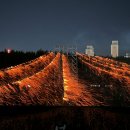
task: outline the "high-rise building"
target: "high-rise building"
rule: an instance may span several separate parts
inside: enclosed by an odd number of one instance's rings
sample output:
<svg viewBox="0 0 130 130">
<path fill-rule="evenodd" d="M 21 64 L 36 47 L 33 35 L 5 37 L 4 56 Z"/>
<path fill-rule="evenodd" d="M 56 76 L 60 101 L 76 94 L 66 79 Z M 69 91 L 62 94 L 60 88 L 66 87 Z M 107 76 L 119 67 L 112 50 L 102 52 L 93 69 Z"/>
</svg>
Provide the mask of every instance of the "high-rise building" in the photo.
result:
<svg viewBox="0 0 130 130">
<path fill-rule="evenodd" d="M 94 56 L 94 47 L 90 45 L 88 45 L 85 51 L 85 55 L 86 54 L 89 56 Z"/>
<path fill-rule="evenodd" d="M 111 55 L 114 59 L 115 58 L 119 56 L 119 48 L 118 41 L 112 41 L 111 48 Z"/>
</svg>

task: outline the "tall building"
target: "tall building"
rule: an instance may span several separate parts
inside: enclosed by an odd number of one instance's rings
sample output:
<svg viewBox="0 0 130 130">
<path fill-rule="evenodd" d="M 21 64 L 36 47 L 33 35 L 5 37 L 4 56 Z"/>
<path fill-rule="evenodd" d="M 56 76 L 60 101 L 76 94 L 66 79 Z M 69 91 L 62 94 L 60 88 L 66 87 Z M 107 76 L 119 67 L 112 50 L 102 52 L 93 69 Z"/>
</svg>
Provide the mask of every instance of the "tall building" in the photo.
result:
<svg viewBox="0 0 130 130">
<path fill-rule="evenodd" d="M 90 45 L 88 45 L 85 51 L 85 55 L 86 54 L 89 56 L 94 56 L 94 47 Z"/>
<path fill-rule="evenodd" d="M 114 59 L 115 58 L 119 56 L 119 48 L 118 41 L 112 41 L 111 48 L 111 55 Z"/>
</svg>

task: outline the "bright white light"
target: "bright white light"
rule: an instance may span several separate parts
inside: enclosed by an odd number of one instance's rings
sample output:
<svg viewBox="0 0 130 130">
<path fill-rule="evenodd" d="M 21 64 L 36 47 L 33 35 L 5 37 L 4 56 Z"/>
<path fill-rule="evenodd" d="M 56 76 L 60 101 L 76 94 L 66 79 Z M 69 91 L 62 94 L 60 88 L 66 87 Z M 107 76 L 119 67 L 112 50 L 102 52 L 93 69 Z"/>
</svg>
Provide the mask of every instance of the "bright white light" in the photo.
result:
<svg viewBox="0 0 130 130">
<path fill-rule="evenodd" d="M 11 49 L 7 49 L 7 52 L 8 54 L 11 53 Z"/>
<path fill-rule="evenodd" d="M 26 86 L 30 88 L 32 86 L 28 85 Z"/>
</svg>

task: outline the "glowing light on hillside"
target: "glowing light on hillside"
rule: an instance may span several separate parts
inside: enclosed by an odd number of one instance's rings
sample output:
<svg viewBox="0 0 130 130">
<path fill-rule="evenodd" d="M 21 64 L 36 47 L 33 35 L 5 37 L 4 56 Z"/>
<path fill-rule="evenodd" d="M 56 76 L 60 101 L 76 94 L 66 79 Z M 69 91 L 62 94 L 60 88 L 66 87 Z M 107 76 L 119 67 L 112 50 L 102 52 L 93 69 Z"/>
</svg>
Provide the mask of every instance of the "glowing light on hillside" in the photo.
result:
<svg viewBox="0 0 130 130">
<path fill-rule="evenodd" d="M 78 106 L 83 106 L 87 105 L 88 106 L 94 104 L 94 98 L 93 100 L 91 94 L 87 91 L 85 91 L 85 86 L 79 82 L 78 81 L 74 75 L 72 74 L 71 69 L 69 65 L 69 63 L 67 58 L 64 54 L 62 57 L 63 65 L 63 79 L 64 91 L 64 95 L 63 100 L 71 105 L 74 104 L 76 104 Z M 83 95 L 85 94 L 88 96 Z M 85 100 L 80 100 L 83 99 Z"/>
</svg>

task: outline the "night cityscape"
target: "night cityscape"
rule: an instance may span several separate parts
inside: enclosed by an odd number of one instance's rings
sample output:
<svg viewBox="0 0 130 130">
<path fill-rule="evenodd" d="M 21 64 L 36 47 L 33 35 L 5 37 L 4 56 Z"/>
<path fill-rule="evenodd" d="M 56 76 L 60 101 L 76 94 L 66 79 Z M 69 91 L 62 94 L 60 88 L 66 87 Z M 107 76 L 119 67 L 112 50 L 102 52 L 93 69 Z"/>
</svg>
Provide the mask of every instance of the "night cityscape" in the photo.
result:
<svg viewBox="0 0 130 130">
<path fill-rule="evenodd" d="M 130 119 L 129 109 L 130 105 L 130 26 L 129 22 L 130 2 L 121 0 L 110 1 L 102 0 L 97 1 L 81 0 L 70 1 L 68 0 L 18 0 L 20 1 L 12 0 L 13 1 L 6 0 L 4 1 L 0 1 L 0 130 L 6 130 L 10 129 L 15 130 L 31 130 L 35 129 L 56 130 L 107 130 L 126 130 L 130 129 L 129 121 Z"/>
</svg>

